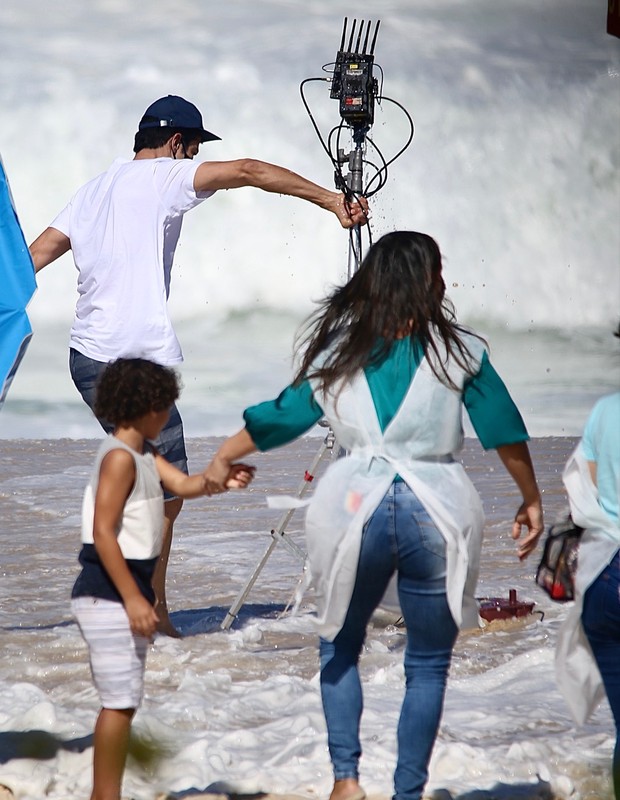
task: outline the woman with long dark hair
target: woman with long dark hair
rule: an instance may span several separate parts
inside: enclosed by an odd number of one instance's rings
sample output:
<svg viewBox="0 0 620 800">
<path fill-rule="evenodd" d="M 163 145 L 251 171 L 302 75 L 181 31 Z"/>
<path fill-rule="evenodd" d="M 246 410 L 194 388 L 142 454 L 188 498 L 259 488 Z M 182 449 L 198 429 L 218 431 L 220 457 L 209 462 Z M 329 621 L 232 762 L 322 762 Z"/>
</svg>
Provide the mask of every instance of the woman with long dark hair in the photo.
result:
<svg viewBox="0 0 620 800">
<path fill-rule="evenodd" d="M 223 481 L 231 463 L 257 449 L 266 451 L 295 439 L 325 416 L 347 456 L 332 463 L 319 483 L 306 515 L 306 534 L 309 568 L 316 596 L 320 640 L 321 690 L 335 780 L 330 800 L 359 800 L 365 796 L 358 781 L 362 692 L 357 666 L 369 619 L 380 602 L 393 574 L 397 573 L 399 599 L 408 634 L 404 660 L 406 688 L 398 729 L 398 761 L 394 777 L 395 800 L 420 800 L 428 774 L 428 765 L 440 720 L 449 665 L 458 628 L 479 624 L 475 596 L 483 521 L 481 502 L 462 465 L 453 459 L 463 444 L 462 409 L 464 405 L 484 448 L 495 448 L 523 497 L 511 533 L 518 540 L 523 524 L 528 530 L 518 548 L 519 559 L 533 551 L 543 527 L 541 501 L 526 441 L 529 437 L 519 413 L 489 360 L 484 339 L 458 325 L 445 292 L 440 251 L 435 241 L 427 234 L 403 231 L 386 234 L 370 248 L 357 273 L 322 302 L 299 343 L 301 363 L 294 381 L 278 398 L 245 410 L 245 428 L 222 444 L 207 472 L 211 479 Z"/>
</svg>

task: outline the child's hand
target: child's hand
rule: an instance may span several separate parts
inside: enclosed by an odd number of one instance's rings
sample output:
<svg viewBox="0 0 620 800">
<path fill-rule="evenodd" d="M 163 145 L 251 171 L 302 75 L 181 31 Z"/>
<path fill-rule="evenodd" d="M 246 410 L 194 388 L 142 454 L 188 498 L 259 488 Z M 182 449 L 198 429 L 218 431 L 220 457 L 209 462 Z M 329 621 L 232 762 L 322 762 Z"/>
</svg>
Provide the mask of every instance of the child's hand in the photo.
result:
<svg viewBox="0 0 620 800">
<path fill-rule="evenodd" d="M 253 479 L 256 467 L 240 463 L 232 464 L 225 483 L 226 489 L 241 489 L 246 488 Z"/>
<path fill-rule="evenodd" d="M 137 595 L 125 603 L 125 609 L 129 619 L 130 628 L 133 633 L 150 639 L 155 632 L 157 623 L 159 619 L 152 605 L 141 595 Z"/>
<path fill-rule="evenodd" d="M 240 463 L 230 464 L 216 456 L 211 463 L 203 473 L 203 477 L 205 488 L 203 493 L 211 495 L 224 492 L 231 488 L 246 488 L 253 478 L 255 470 L 255 467 Z"/>
<path fill-rule="evenodd" d="M 225 441 L 215 454 L 212 460 L 202 474 L 206 494 L 212 494 L 226 491 L 231 488 L 245 488 L 253 479 L 255 468 L 240 462 L 236 459 L 242 458 L 256 452 L 257 448 L 248 431 L 244 428 L 236 434 Z"/>
</svg>

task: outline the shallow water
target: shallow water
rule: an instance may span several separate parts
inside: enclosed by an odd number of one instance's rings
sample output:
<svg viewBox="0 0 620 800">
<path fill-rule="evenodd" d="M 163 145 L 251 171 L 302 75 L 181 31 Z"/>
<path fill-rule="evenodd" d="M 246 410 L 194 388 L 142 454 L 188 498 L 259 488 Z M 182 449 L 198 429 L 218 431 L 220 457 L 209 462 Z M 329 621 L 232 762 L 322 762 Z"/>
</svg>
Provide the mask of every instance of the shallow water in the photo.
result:
<svg viewBox="0 0 620 800">
<path fill-rule="evenodd" d="M 191 788 L 243 792 L 272 791 L 320 797 L 328 793 L 331 780 L 318 687 L 316 638 L 312 626 L 312 595 L 306 595 L 298 614 L 281 616 L 301 578 L 301 563 L 278 543 L 230 631 L 219 629 L 226 612 L 272 539 L 267 535 L 279 519 L 265 504 L 266 494 L 294 492 L 322 441 L 310 436 L 297 444 L 255 458 L 259 475 L 250 491 L 186 504 L 177 527 L 170 565 L 168 591 L 173 620 L 185 636 L 180 641 L 158 636 L 149 652 L 145 699 L 133 729 L 146 742 L 128 768 L 124 794 L 137 800 L 153 800 L 158 791 L 183 793 Z M 521 600 L 535 601 L 535 613 L 521 621 L 495 622 L 483 631 L 461 634 L 456 646 L 441 729 L 434 752 L 428 791 L 446 789 L 458 800 L 526 798 L 606 799 L 613 738 L 610 711 L 602 705 L 584 728 L 575 728 L 556 688 L 553 669 L 553 643 L 566 609 L 550 602 L 533 584 L 536 559 L 519 563 L 508 531 L 518 501 L 495 453 L 485 454 L 474 440 L 467 440 L 463 458 L 482 496 L 487 516 L 486 537 L 478 596 L 506 596 L 513 587 Z M 91 755 L 90 736 L 99 705 L 90 681 L 85 648 L 70 615 L 68 598 L 77 567 L 81 494 L 97 444 L 94 440 L 5 440 L 0 443 L 3 472 L 0 481 L 1 551 L 0 618 L 4 655 L 0 667 L 0 780 L 28 800 L 88 797 Z M 361 777 L 367 792 L 389 797 L 395 754 L 395 729 L 401 694 L 403 635 L 393 614 L 381 613 L 372 624 L 361 663 L 365 700 Z M 565 508 L 559 473 L 576 440 L 566 437 L 535 438 L 532 449 L 549 521 Z M 190 439 L 190 457 L 195 470 L 207 462 L 219 439 Z M 292 517 L 288 535 L 302 544 L 301 517 Z"/>
<path fill-rule="evenodd" d="M 373 237 L 398 227 L 429 231 L 441 244 L 447 285 L 460 317 L 489 336 L 492 358 L 525 416 L 533 441 L 549 519 L 565 506 L 558 475 L 596 397 L 620 386 L 617 342 L 609 333 L 618 322 L 620 50 L 604 30 L 604 8 L 595 0 L 528 0 L 503 5 L 494 0 L 391 0 L 382 4 L 359 0 L 354 9 L 338 0 L 299 4 L 284 0 L 219 4 L 151 0 L 147 8 L 133 0 L 64 0 L 61 13 L 50 14 L 47 0 L 0 3 L 0 40 L 7 68 L 0 72 L 0 96 L 4 109 L 0 148 L 27 241 L 46 227 L 76 189 L 121 154 L 127 157 L 142 109 L 164 93 L 184 94 L 203 110 L 206 126 L 223 136 L 199 157 L 218 160 L 250 156 L 285 165 L 330 188 L 334 177 L 299 100 L 298 84 L 334 58 L 344 16 L 382 17 L 376 58 L 385 70 L 385 92 L 412 112 L 416 128 L 413 144 L 391 168 L 387 186 L 371 201 Z M 171 557 L 169 599 L 184 640 L 156 639 L 149 655 L 146 698 L 134 727 L 151 745 L 127 772 L 125 794 L 138 800 L 152 800 L 157 791 L 217 787 L 325 796 L 331 781 L 318 691 L 316 647 L 309 596 L 296 617 L 279 618 L 300 580 L 301 564 L 278 544 L 231 632 L 219 630 L 226 611 L 270 541 L 268 532 L 278 520 L 264 503 L 266 493 L 294 490 L 321 440 L 315 437 L 256 460 L 262 471 L 248 494 L 186 504 Z M 90 737 L 97 709 L 81 638 L 69 615 L 68 596 L 77 568 L 80 500 L 100 431 L 70 383 L 66 347 L 76 297 L 74 267 L 67 256 L 42 273 L 29 311 L 36 333 L 0 416 L 0 618 L 4 657 L 0 663 L 0 782 L 15 787 L 23 800 L 86 798 L 89 791 Z M 508 534 L 516 498 L 496 458 L 469 441 L 465 457 L 486 502 L 487 539 L 479 589 L 482 597 L 515 590 L 545 614 L 461 636 L 457 644 L 443 721 L 431 769 L 430 789 L 447 788 L 458 800 L 544 798 L 601 800 L 608 796 L 607 772 L 613 743 L 610 711 L 602 706 L 586 727 L 575 729 L 554 685 L 553 644 L 564 613 L 533 586 L 534 563 L 519 564 Z M 185 354 L 182 408 L 189 437 L 220 436 L 238 429 L 244 406 L 275 395 L 289 380 L 292 335 L 314 301 L 346 273 L 347 235 L 322 212 L 296 201 L 248 190 L 219 194 L 187 218 L 174 267 L 171 310 Z M 372 626 L 362 664 L 366 697 L 362 777 L 368 792 L 388 796 L 395 755 L 394 731 L 402 682 L 402 634 L 389 617 Z M 382 103 L 372 137 L 388 156 L 402 146 L 406 125 L 394 107 Z M 310 97 L 313 111 L 325 130 L 339 121 L 325 84 Z M 206 462 L 217 440 L 191 438 L 190 451 L 195 468 Z M 295 517 L 290 535 L 300 540 L 300 520 Z"/>
</svg>

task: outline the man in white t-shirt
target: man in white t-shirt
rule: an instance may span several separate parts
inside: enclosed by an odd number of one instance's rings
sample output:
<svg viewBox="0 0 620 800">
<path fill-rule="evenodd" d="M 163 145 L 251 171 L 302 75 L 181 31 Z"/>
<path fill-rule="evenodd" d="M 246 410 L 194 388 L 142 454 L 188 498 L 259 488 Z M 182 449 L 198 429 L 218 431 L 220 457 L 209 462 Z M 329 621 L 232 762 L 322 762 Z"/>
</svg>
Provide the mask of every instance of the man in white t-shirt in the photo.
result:
<svg viewBox="0 0 620 800">
<path fill-rule="evenodd" d="M 70 340 L 70 365 L 72 377 L 83 398 L 92 408 L 96 379 L 107 363 L 119 357 L 142 357 L 169 366 L 182 362 L 182 352 L 167 311 L 172 263 L 185 213 L 213 195 L 217 190 L 252 186 L 265 191 L 299 197 L 334 213 L 344 228 L 366 223 L 366 201 L 347 201 L 343 194 L 327 190 L 282 167 L 251 159 L 196 163 L 192 161 L 202 143 L 220 138 L 204 129 L 200 110 L 181 97 L 169 95 L 154 102 L 143 115 L 134 142 L 134 160 L 117 159 L 108 170 L 83 186 L 44 232 L 29 247 L 37 272 L 71 249 L 78 273 L 78 299 Z M 165 577 L 173 526 L 183 503 L 179 498 L 169 497 L 166 503 L 166 528 L 161 558 L 153 580 L 161 631 L 176 634 L 169 619 L 165 594 Z M 181 419 L 175 406 L 156 446 L 163 456 L 187 472 L 187 460 Z M 103 420 L 98 420 L 107 431 L 112 428 Z"/>
</svg>

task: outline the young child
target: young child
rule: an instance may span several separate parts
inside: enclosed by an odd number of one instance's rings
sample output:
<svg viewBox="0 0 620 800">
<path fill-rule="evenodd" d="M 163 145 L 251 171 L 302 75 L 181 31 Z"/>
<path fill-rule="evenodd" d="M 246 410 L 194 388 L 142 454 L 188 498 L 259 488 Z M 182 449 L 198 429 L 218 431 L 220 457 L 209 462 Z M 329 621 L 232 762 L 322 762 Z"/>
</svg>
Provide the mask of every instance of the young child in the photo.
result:
<svg viewBox="0 0 620 800">
<path fill-rule="evenodd" d="M 147 442 L 157 437 L 167 421 L 170 408 L 180 393 L 175 371 L 145 359 L 117 359 L 106 367 L 97 385 L 95 413 L 115 426 L 113 433 L 104 440 L 98 452 L 90 482 L 85 491 L 82 512 L 82 548 L 79 558 L 82 569 L 72 590 L 72 609 L 89 650 L 91 671 L 102 705 L 94 732 L 93 788 L 90 800 L 120 800 L 122 779 L 128 749 L 131 721 L 142 699 L 146 650 L 157 623 L 151 579 L 161 549 L 164 517 L 163 487 L 180 497 L 189 498 L 225 491 L 202 474 L 186 475 L 157 454 Z M 224 484 L 225 488 L 245 488 L 252 478 L 253 468 L 236 463 L 230 470 Z"/>
</svg>

